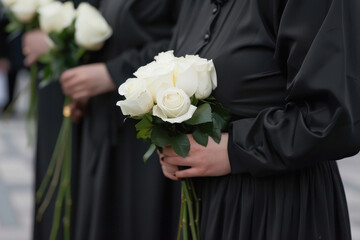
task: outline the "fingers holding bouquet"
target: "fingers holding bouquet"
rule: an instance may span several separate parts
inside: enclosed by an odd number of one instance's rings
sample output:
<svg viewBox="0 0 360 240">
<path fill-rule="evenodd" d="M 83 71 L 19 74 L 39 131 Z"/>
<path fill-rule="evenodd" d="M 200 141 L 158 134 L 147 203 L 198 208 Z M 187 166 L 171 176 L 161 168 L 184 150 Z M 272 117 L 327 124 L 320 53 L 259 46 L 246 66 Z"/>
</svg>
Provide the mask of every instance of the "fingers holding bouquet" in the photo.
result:
<svg viewBox="0 0 360 240">
<path fill-rule="evenodd" d="M 181 180 L 182 198 L 181 209 L 186 209 L 182 212 L 185 221 L 192 223 L 191 231 L 194 240 L 200 231 L 194 223 L 199 221 L 197 213 L 199 212 L 199 200 L 191 177 L 214 176 L 230 174 L 230 166 L 227 151 L 228 134 L 221 132 L 226 132 L 230 118 L 230 112 L 222 106 L 223 105 L 210 95 L 217 86 L 217 77 L 213 61 L 202 58 L 197 55 L 187 55 L 183 57 L 175 57 L 172 51 L 160 53 L 155 57 L 154 61 L 138 69 L 134 74 L 135 78 L 130 78 L 119 87 L 119 94 L 123 96 L 123 100 L 117 103 L 123 114 L 139 121 L 136 125 L 137 137 L 151 144 L 149 149 L 143 156 L 145 162 L 157 148 L 159 152 L 160 161 L 164 175 L 171 180 Z M 190 210 L 188 217 L 186 208 Z M 195 209 L 191 204 L 195 202 Z M 184 225 L 180 224 L 179 229 Z"/>
<path fill-rule="evenodd" d="M 73 68 L 66 71 L 60 76 L 60 81 L 64 94 L 71 96 L 75 100 L 79 100 L 85 98 L 89 98 L 97 95 L 115 90 L 115 85 L 112 81 L 110 76 L 106 68 L 105 64 L 101 63 L 91 64 Z"/>
<path fill-rule="evenodd" d="M 187 156 L 184 158 L 178 155 L 170 145 L 163 148 L 161 165 L 163 166 L 163 172 L 165 176 L 173 180 L 177 180 L 183 178 L 198 177 L 217 176 L 228 175 L 231 171 L 230 164 L 227 151 L 228 135 L 227 133 L 223 133 L 219 144 L 215 142 L 212 138 L 209 138 L 207 147 L 201 145 L 195 141 L 192 135 L 188 134 L 187 136 L 190 142 L 190 150 Z M 189 167 L 181 170 L 177 168 L 178 166 Z"/>
</svg>

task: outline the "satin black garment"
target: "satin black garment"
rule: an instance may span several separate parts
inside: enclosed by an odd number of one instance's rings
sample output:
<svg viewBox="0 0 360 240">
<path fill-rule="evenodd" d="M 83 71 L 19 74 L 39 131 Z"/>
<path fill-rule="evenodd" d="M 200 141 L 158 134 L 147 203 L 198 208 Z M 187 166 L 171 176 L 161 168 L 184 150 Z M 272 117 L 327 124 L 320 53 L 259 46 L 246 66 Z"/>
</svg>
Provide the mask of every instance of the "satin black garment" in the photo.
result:
<svg viewBox="0 0 360 240">
<path fill-rule="evenodd" d="M 159 160 L 155 155 L 145 164 L 142 160 L 142 156 L 146 151 L 148 146 L 141 141 L 136 139 L 136 134 L 133 121 L 129 120 L 124 123 L 120 108 L 115 105 L 120 97 L 116 91 L 91 98 L 89 102 L 89 113 L 84 120 L 79 176 L 78 199 L 79 204 L 76 210 L 75 234 L 74 240 L 110 240 L 114 239 L 135 240 L 161 240 L 174 239 L 176 235 L 179 205 L 177 201 L 180 197 L 178 193 L 179 188 L 177 184 L 164 177 L 159 166 Z M 133 72 L 145 62 L 152 59 L 141 58 L 139 51 L 144 48 L 151 52 L 167 49 L 176 17 L 177 1 L 169 0 L 102 0 L 100 4 L 100 9 L 104 16 L 112 27 L 114 32 L 113 36 L 107 41 L 103 49 L 93 57 L 94 62 L 105 62 L 109 72 L 116 84 L 132 76 Z M 133 59 L 126 68 L 120 68 L 121 63 L 129 59 Z"/>
<path fill-rule="evenodd" d="M 178 56 L 197 53 L 202 57 L 213 59 L 218 77 L 218 86 L 213 95 L 231 111 L 232 119 L 229 130 L 228 150 L 232 173 L 227 176 L 196 179 L 197 189 L 202 200 L 201 227 L 201 240 L 313 240 L 317 239 L 336 240 L 351 240 L 348 211 L 342 183 L 335 160 L 356 154 L 360 147 L 360 107 L 360 84 L 359 17 L 360 1 L 322 0 L 317 1 L 275 0 L 232 0 L 224 1 L 186 0 L 181 11 L 178 25 L 171 46 Z"/>
</svg>

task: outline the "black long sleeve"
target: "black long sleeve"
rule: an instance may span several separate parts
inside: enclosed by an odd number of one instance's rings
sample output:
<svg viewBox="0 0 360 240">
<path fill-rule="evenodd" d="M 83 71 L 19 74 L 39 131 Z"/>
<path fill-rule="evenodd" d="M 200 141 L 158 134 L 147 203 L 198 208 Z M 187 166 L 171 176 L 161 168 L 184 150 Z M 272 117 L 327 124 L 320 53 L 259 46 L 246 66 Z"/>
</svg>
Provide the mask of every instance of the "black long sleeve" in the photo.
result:
<svg viewBox="0 0 360 240">
<path fill-rule="evenodd" d="M 231 123 L 229 139 L 229 155 L 233 174 L 248 172 L 257 176 L 270 175 L 306 167 L 320 161 L 335 160 L 356 154 L 360 148 L 360 109 L 358 105 L 360 101 L 360 56 L 359 52 L 360 30 L 358 12 L 360 8 L 358 1 L 326 0 L 313 1 L 309 0 L 301 1 L 290 0 L 286 1 L 258 1 L 264 12 L 263 23 L 273 30 L 272 35 L 276 45 L 276 56 L 287 80 L 287 94 L 284 106 L 267 108 L 261 111 L 256 117 L 243 119 Z"/>
<path fill-rule="evenodd" d="M 153 60 L 154 56 L 155 56 L 160 52 L 168 50 L 169 44 L 169 40 L 161 40 L 163 41 L 154 42 L 147 45 L 140 51 L 136 49 L 130 50 L 111 60 L 106 62 L 106 66 L 109 73 L 116 86 L 118 87 L 129 78 L 132 77 L 132 73 L 133 73 L 140 67 L 148 63 Z"/>
</svg>

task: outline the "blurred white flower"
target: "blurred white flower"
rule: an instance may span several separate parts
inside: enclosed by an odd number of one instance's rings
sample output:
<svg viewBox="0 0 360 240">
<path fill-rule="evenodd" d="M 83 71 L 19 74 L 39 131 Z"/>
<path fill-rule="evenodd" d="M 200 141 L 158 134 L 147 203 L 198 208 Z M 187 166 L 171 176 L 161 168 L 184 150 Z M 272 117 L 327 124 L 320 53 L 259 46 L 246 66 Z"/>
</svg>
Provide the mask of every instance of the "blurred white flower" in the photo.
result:
<svg viewBox="0 0 360 240">
<path fill-rule="evenodd" d="M 44 6 L 50 3 L 54 2 L 54 0 L 37 0 L 37 6 L 40 7 Z"/>
<path fill-rule="evenodd" d="M 75 39 L 78 45 L 85 48 L 85 49 L 95 51 L 101 49 L 105 42 L 112 34 L 112 30 L 106 21 L 97 9 L 87 3 L 81 3 L 78 8 L 76 13 L 77 17 L 75 24 Z"/>
<path fill-rule="evenodd" d="M 63 3 L 59 2 L 52 2 L 42 7 L 38 10 L 39 16 L 40 26 L 41 30 L 47 33 L 52 32 L 60 32 L 67 27 L 70 26 L 74 19 L 75 15 L 75 11 L 74 6 L 72 2 L 67 2 Z"/>
<path fill-rule="evenodd" d="M 30 23 L 34 18 L 36 14 L 37 8 L 38 7 L 37 4 L 36 0 L 16 0 L 15 3 L 10 6 L 10 9 L 18 20 L 23 23 Z"/>
<path fill-rule="evenodd" d="M 17 0 L 1 0 L 2 4 L 6 7 L 9 7 L 15 4 Z"/>
</svg>

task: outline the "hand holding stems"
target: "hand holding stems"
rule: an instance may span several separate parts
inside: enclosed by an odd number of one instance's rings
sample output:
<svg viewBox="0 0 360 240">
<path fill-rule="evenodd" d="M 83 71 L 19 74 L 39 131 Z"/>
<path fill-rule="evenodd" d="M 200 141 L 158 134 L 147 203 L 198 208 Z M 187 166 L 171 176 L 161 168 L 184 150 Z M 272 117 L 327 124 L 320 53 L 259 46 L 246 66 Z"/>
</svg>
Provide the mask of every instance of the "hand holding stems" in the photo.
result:
<svg viewBox="0 0 360 240">
<path fill-rule="evenodd" d="M 216 176 L 222 176 L 231 173 L 231 169 L 227 150 L 228 138 L 228 133 L 223 133 L 219 144 L 213 141 L 213 139 L 209 137 L 208 145 L 205 147 L 197 143 L 190 134 L 187 135 L 190 141 L 190 150 L 188 155 L 184 158 L 177 155 L 174 151 L 171 146 L 164 147 L 162 154 L 160 154 L 162 169 L 165 176 L 173 180 L 178 180 L 184 178 Z M 191 168 L 182 170 L 178 170 L 178 166 L 186 166 Z"/>
<path fill-rule="evenodd" d="M 96 64 L 92 64 L 76 67 L 68 70 L 63 73 L 60 78 L 60 81 L 64 94 L 70 96 L 74 100 L 87 99 L 94 96 L 102 94 L 108 92 L 115 91 L 116 87 L 111 78 L 104 63 L 97 63 Z"/>
<path fill-rule="evenodd" d="M 24 64 L 28 67 L 32 66 L 33 65 L 37 62 L 39 56 L 43 54 L 47 53 L 50 48 L 50 44 L 47 40 L 47 34 L 38 29 L 35 30 L 32 30 L 27 32 L 24 34 L 22 43 L 23 47 L 23 54 L 25 55 Z"/>
<path fill-rule="evenodd" d="M 74 100 L 68 105 L 70 109 L 71 115 L 71 121 L 74 123 L 79 123 L 82 118 L 87 114 L 87 111 L 88 99 L 80 99 L 82 100 L 74 101 Z"/>
</svg>

